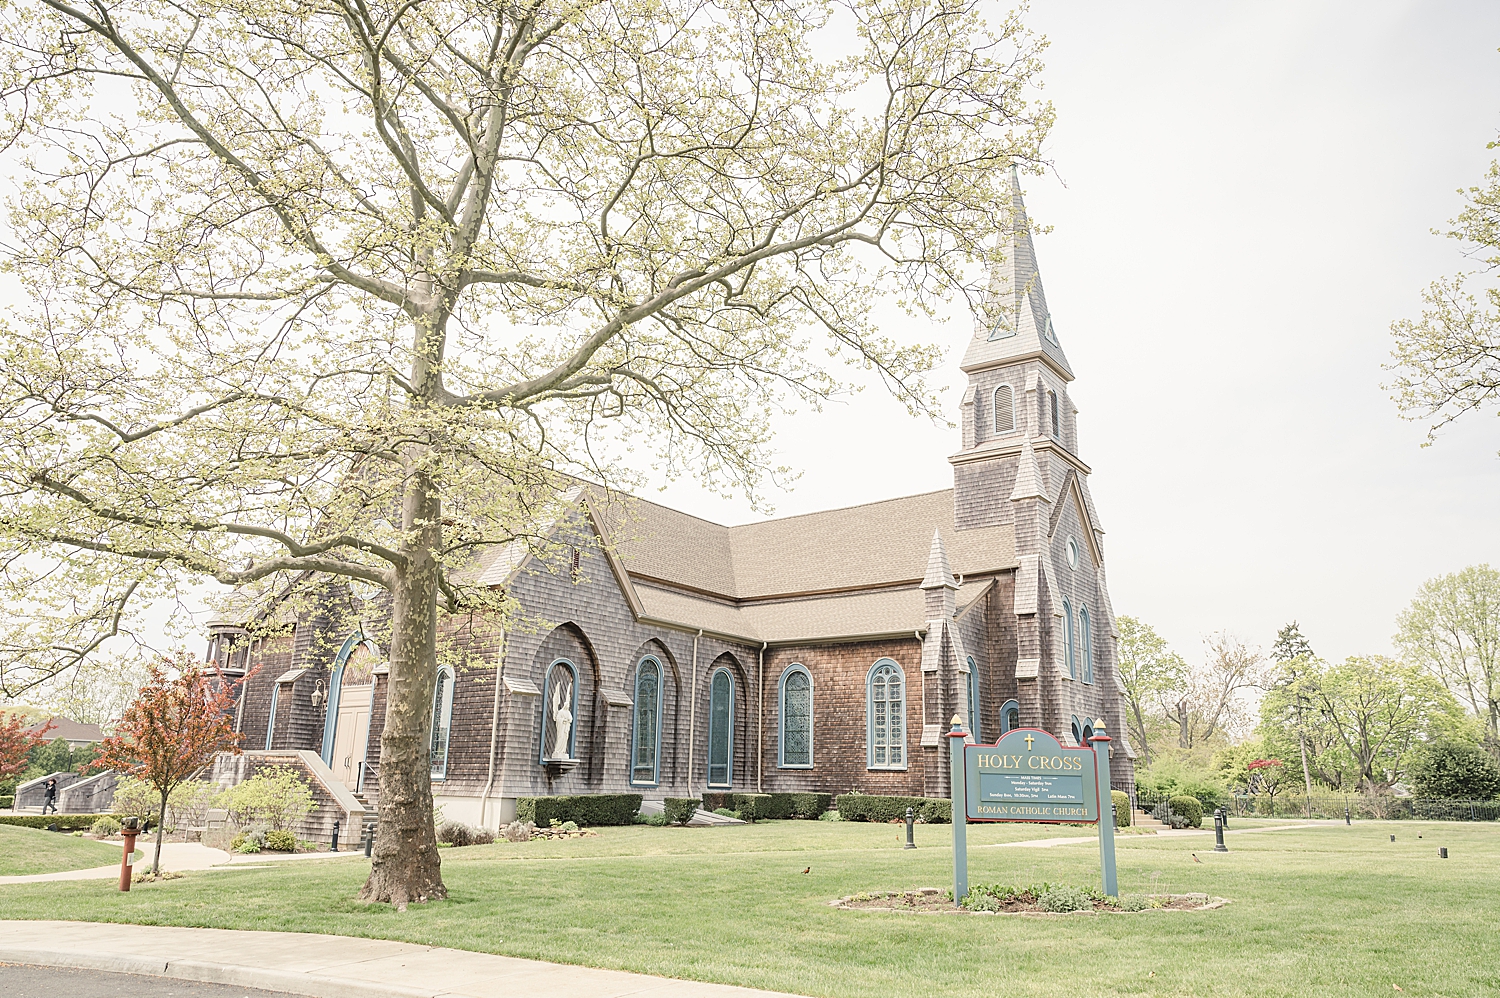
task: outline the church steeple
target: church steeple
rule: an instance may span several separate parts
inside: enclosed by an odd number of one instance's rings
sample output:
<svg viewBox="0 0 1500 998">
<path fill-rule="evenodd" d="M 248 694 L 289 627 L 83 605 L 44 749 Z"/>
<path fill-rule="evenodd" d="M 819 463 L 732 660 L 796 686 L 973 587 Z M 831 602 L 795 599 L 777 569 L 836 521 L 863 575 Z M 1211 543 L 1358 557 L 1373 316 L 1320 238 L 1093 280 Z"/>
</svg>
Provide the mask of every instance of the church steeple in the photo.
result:
<svg viewBox="0 0 1500 998">
<path fill-rule="evenodd" d="M 1035 358 L 1043 360 L 1066 381 L 1073 381 L 1073 373 L 1054 329 L 1041 280 L 1017 168 L 1013 166 L 1011 172 L 1012 206 L 1009 229 L 1002 235 L 1004 260 L 993 270 L 990 293 L 990 322 L 970 342 L 961 365 L 962 371 L 971 374 L 991 368 Z"/>
</svg>

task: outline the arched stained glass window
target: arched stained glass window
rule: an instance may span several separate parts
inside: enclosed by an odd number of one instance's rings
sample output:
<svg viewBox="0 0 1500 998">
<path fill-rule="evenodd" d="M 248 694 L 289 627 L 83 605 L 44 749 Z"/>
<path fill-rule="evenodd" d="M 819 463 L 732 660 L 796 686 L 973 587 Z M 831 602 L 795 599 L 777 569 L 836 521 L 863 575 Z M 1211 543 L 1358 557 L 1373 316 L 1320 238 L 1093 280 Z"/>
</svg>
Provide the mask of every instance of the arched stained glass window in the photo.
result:
<svg viewBox="0 0 1500 998">
<path fill-rule="evenodd" d="M 659 782 L 660 731 L 662 671 L 661 663 L 655 657 L 646 657 L 638 664 L 635 690 L 633 719 L 631 783 L 654 785 Z"/>
<path fill-rule="evenodd" d="M 904 675 L 898 664 L 889 659 L 881 659 L 871 668 L 867 681 L 867 719 L 869 752 L 868 769 L 906 769 L 905 687 Z"/>
<path fill-rule="evenodd" d="M 734 683 L 729 670 L 721 667 L 713 674 L 710 685 L 710 700 L 708 742 L 708 787 L 728 787 L 732 784 L 733 755 Z"/>
<path fill-rule="evenodd" d="M 455 679 L 453 669 L 442 665 L 438 671 L 433 700 L 431 726 L 431 778 L 440 780 L 445 778 L 449 750 Z"/>
<path fill-rule="evenodd" d="M 993 415 L 993 431 L 997 434 L 1011 433 L 1015 428 L 1014 396 L 1012 387 L 1008 384 L 1002 384 L 995 389 L 992 397 Z"/>
<path fill-rule="evenodd" d="M 1070 601 L 1064 599 L 1063 604 L 1064 626 L 1064 648 L 1067 672 L 1070 678 L 1077 679 L 1076 639 L 1073 612 Z"/>
<path fill-rule="evenodd" d="M 1001 717 L 1002 735 L 1020 727 L 1019 710 L 1019 702 L 1013 699 L 1008 701 L 1002 706 Z"/>
<path fill-rule="evenodd" d="M 1094 683 L 1094 666 L 1091 617 L 1085 605 L 1079 609 L 1079 624 L 1083 670 L 1083 683 L 1090 684 Z"/>
<path fill-rule="evenodd" d="M 272 695 L 264 748 L 268 750 L 272 750 L 280 683 L 273 684 Z"/>
<path fill-rule="evenodd" d="M 1082 726 L 1078 717 L 1074 715 L 1071 720 L 1071 731 L 1073 739 L 1075 745 L 1083 746 L 1083 731 Z"/>
<path fill-rule="evenodd" d="M 979 673 L 974 658 L 968 657 L 967 664 L 969 669 L 968 678 L 968 730 L 976 742 L 981 739 L 981 699 Z"/>
<path fill-rule="evenodd" d="M 813 729 L 812 694 L 812 680 L 806 668 L 799 664 L 793 664 L 783 675 L 780 682 L 780 756 L 778 764 L 781 768 L 811 768 L 813 763 L 812 749 Z"/>
</svg>

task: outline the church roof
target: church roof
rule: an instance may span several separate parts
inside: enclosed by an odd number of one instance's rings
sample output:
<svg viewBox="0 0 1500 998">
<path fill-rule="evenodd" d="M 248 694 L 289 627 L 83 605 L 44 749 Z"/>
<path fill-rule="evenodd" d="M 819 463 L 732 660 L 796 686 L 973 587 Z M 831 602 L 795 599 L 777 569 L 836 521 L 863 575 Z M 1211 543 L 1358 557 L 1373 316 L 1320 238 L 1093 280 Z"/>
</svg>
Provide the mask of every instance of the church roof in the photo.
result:
<svg viewBox="0 0 1500 998">
<path fill-rule="evenodd" d="M 991 287 L 992 322 L 971 340 L 961 363 L 961 369 L 968 373 L 1033 357 L 1042 359 L 1070 381 L 1073 374 L 1053 326 L 1040 276 L 1017 169 L 1013 167 L 1011 175 L 1012 195 L 1011 229 L 1006 239 L 1003 262 L 995 269 Z"/>
<path fill-rule="evenodd" d="M 640 617 L 750 641 L 791 642 L 910 633 L 925 628 L 925 597 L 920 587 L 937 551 L 939 573 L 956 589 L 959 611 L 986 592 L 995 573 L 1015 568 L 1014 535 L 1011 526 L 956 530 L 952 489 L 850 507 L 729 527 L 627 495 L 590 488 L 586 504 L 602 534 L 626 598 Z M 478 584 L 505 585 L 528 559 L 520 542 L 493 547 L 479 558 Z M 952 572 L 970 577 L 960 587 Z"/>
<path fill-rule="evenodd" d="M 849 507 L 734 526 L 723 526 L 639 499 L 614 500 L 605 508 L 596 505 L 606 523 L 607 538 L 629 575 L 733 600 L 765 599 L 902 584 L 917 586 L 929 561 L 934 531 L 939 532 L 955 572 L 966 575 L 1014 567 L 1014 533 L 1009 526 L 958 531 L 954 526 L 952 489 Z"/>
</svg>

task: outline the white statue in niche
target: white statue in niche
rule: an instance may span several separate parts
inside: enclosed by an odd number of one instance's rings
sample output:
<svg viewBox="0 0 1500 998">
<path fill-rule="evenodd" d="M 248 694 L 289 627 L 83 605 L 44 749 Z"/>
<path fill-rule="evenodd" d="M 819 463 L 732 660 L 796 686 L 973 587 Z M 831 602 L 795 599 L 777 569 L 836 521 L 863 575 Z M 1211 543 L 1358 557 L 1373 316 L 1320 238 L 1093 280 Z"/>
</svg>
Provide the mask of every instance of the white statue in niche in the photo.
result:
<svg viewBox="0 0 1500 998">
<path fill-rule="evenodd" d="M 566 670 L 558 669 L 559 681 L 552 683 L 551 724 L 553 743 L 549 758 L 556 759 L 570 759 L 569 746 L 573 715 L 570 709 L 572 687 L 571 676 Z"/>
</svg>

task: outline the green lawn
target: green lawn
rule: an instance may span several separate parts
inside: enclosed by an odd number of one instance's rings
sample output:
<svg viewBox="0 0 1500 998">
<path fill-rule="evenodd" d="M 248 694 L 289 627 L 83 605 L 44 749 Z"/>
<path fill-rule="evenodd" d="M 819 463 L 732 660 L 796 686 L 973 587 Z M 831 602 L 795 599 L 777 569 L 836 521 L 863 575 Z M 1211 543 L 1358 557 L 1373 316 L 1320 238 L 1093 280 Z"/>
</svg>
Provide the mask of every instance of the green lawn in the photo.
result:
<svg viewBox="0 0 1500 998">
<path fill-rule="evenodd" d="M 119 844 L 109 844 L 86 838 L 76 838 L 69 834 L 0 824 L 0 876 L 30 875 L 92 868 L 119 862 L 122 848 Z"/>
<path fill-rule="evenodd" d="M 444 851 L 444 869 L 451 899 L 399 912 L 353 900 L 367 868 L 361 857 L 256 870 L 202 872 L 119 895 L 106 881 L 0 886 L 0 910 L 8 917 L 65 918 L 322 932 L 379 937 L 822 996 L 1166 995 L 1297 996 L 1408 995 L 1491 995 L 1500 990 L 1499 826 L 1450 823 L 1361 823 L 1231 835 L 1228 854 L 1213 854 L 1211 838 L 1121 837 L 1118 856 L 1122 892 L 1207 892 L 1235 902 L 1218 911 L 1059 916 L 926 916 L 838 911 L 826 902 L 855 891 L 949 885 L 951 828 L 921 825 L 916 852 L 901 850 L 899 827 L 830 822 L 782 822 L 706 829 L 607 828 L 596 838 Z M 1087 833 L 1074 828 L 971 826 L 971 882 L 1097 884 L 1098 850 L 1092 843 L 1051 847 L 986 847 L 991 843 Z"/>
</svg>

